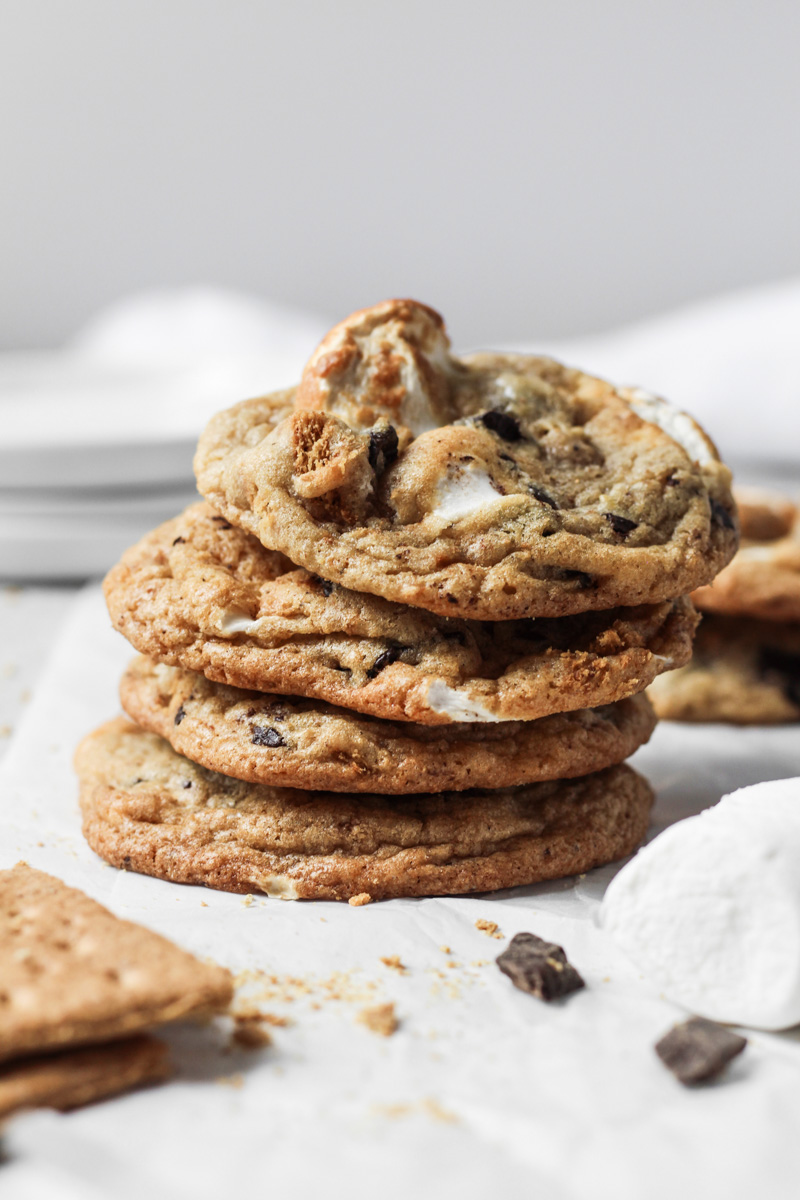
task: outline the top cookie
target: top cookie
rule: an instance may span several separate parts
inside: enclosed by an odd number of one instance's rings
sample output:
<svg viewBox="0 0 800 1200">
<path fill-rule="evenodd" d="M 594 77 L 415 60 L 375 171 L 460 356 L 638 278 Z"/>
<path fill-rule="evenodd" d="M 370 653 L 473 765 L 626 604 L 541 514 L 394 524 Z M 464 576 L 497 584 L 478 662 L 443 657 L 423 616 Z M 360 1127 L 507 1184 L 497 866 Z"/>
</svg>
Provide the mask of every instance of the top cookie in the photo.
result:
<svg viewBox="0 0 800 1200">
<path fill-rule="evenodd" d="M 702 611 L 784 622 L 800 622 L 800 513 L 795 505 L 785 497 L 766 491 L 736 488 L 736 498 L 741 518 L 742 546 L 732 562 L 711 585 L 698 590 L 693 598 Z"/>
<path fill-rule="evenodd" d="M 445 615 L 500 620 L 529 616 L 556 616 L 673 598 L 710 581 L 735 553 L 737 534 L 728 473 L 708 438 L 691 418 L 644 392 L 621 389 L 545 358 L 481 353 L 461 360 L 451 355 L 442 319 L 428 307 L 401 299 L 358 312 L 334 328 L 311 357 L 297 390 L 245 402 L 213 418 L 200 441 L 195 466 L 200 490 L 227 518 L 308 569 L 342 585 Z"/>
</svg>

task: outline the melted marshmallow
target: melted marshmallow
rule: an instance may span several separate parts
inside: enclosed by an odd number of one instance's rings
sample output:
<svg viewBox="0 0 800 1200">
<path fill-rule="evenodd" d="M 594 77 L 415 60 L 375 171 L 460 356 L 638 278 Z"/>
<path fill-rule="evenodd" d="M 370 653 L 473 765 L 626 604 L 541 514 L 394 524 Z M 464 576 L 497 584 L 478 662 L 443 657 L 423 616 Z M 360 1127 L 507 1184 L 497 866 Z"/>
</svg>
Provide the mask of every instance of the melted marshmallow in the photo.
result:
<svg viewBox="0 0 800 1200">
<path fill-rule="evenodd" d="M 676 408 L 667 401 L 642 389 L 628 389 L 624 393 L 631 407 L 643 420 L 655 424 L 683 447 L 691 459 L 702 466 L 716 461 L 716 457 L 707 439 L 695 422 L 688 414 Z"/>
<path fill-rule="evenodd" d="M 219 620 L 218 629 L 221 635 L 232 635 L 240 633 L 252 634 L 256 632 L 259 626 L 259 622 L 255 621 L 246 614 L 236 610 L 225 610 Z"/>
<path fill-rule="evenodd" d="M 498 722 L 502 720 L 464 693 L 450 687 L 441 680 L 435 680 L 429 685 L 426 695 L 427 703 L 433 711 L 441 715 L 447 715 L 455 722 Z"/>
<path fill-rule="evenodd" d="M 436 498 L 436 504 L 430 514 L 447 522 L 452 522 L 480 511 L 484 507 L 498 503 L 503 499 L 494 486 L 488 473 L 480 468 L 475 468 L 448 475 L 440 483 Z"/>
<path fill-rule="evenodd" d="M 638 854 L 612 881 L 602 905 L 601 923 L 636 964 L 669 999 L 702 1016 L 722 1022 L 775 1030 L 800 1024 L 800 778 L 761 783 L 724 796 L 716 807 L 671 826 Z"/>
</svg>

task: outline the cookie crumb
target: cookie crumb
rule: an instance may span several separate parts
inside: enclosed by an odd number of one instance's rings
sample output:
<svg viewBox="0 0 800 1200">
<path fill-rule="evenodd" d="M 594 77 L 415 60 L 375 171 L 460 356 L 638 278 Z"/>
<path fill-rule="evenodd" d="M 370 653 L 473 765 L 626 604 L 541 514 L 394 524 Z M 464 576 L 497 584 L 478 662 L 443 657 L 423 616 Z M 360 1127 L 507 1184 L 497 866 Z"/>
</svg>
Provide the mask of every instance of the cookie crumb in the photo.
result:
<svg viewBox="0 0 800 1200">
<path fill-rule="evenodd" d="M 357 1017 L 358 1022 L 362 1024 L 372 1032 L 384 1037 L 388 1037 L 394 1034 L 398 1028 L 399 1022 L 395 1012 L 395 1007 L 393 1003 L 387 1003 L 365 1008 L 360 1011 Z"/>
<path fill-rule="evenodd" d="M 350 906 L 357 907 L 366 905 L 372 902 L 372 896 L 368 893 L 360 893 L 349 898 L 348 903 Z"/>
<path fill-rule="evenodd" d="M 252 894 L 248 894 L 242 899 L 241 903 L 243 907 L 248 907 L 252 905 L 254 901 L 254 897 Z"/>
<path fill-rule="evenodd" d="M 442 944 L 439 948 L 441 952 L 447 955 L 451 955 L 453 953 L 451 947 Z"/>
<path fill-rule="evenodd" d="M 503 940 L 505 936 L 499 928 L 498 923 L 482 918 L 475 920 L 475 928 L 488 936 L 499 940 Z"/>
<path fill-rule="evenodd" d="M 236 1089 L 241 1089 L 244 1084 L 244 1076 L 240 1073 L 236 1073 L 229 1076 L 221 1076 L 217 1077 L 216 1081 L 219 1085 L 226 1086 Z"/>
<path fill-rule="evenodd" d="M 232 1042 L 245 1049 L 260 1049 L 272 1044 L 272 1036 L 257 1016 L 251 1017 L 235 1017 L 236 1022 L 231 1037 Z"/>
<path fill-rule="evenodd" d="M 379 959 L 385 966 L 402 974 L 406 974 L 409 970 L 403 963 L 398 955 L 392 955 L 390 956 L 383 956 Z"/>
<path fill-rule="evenodd" d="M 7 724 L 2 724 L 4 725 L 0 725 L 0 737 L 4 738 L 8 737 L 12 734 L 13 730 L 11 725 Z"/>
</svg>

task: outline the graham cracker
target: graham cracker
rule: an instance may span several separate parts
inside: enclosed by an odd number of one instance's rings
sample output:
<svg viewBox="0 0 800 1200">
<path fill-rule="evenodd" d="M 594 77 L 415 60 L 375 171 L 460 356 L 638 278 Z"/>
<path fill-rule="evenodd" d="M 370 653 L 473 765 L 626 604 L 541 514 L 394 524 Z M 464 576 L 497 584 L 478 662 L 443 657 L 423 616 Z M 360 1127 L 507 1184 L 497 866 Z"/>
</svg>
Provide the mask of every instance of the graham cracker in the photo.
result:
<svg viewBox="0 0 800 1200">
<path fill-rule="evenodd" d="M 118 1094 L 144 1084 L 161 1081 L 170 1075 L 167 1046 L 152 1037 L 140 1035 L 100 1046 L 66 1051 L 57 1054 L 27 1059 L 0 1067 L 0 1121 L 21 1110 L 43 1107 L 67 1110 Z"/>
<path fill-rule="evenodd" d="M 105 1042 L 182 1018 L 226 1009 L 232 997 L 233 983 L 230 972 L 216 965 L 207 965 L 147 928 L 120 919 L 81 892 L 23 863 L 0 873 L 0 1061 L 64 1047 Z"/>
</svg>

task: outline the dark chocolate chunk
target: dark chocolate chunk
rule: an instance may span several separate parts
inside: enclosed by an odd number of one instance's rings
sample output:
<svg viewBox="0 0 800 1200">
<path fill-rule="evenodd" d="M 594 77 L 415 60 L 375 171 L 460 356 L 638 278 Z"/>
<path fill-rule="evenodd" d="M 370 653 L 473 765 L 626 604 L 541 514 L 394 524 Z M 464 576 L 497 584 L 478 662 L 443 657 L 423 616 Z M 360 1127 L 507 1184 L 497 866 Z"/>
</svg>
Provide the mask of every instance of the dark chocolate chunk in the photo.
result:
<svg viewBox="0 0 800 1200">
<path fill-rule="evenodd" d="M 183 705 L 181 704 L 176 713 L 174 719 L 174 725 L 179 726 L 186 715 L 185 710 Z"/>
<path fill-rule="evenodd" d="M 711 497 L 710 503 L 712 519 L 725 528 L 731 530 L 735 529 L 735 522 L 731 514 L 720 502 Z"/>
<path fill-rule="evenodd" d="M 174 546 L 178 544 L 186 544 L 186 539 L 180 536 L 178 536 L 173 540 L 172 545 Z"/>
<path fill-rule="evenodd" d="M 688 1086 L 709 1081 L 717 1077 L 731 1060 L 745 1049 L 747 1040 L 724 1026 L 700 1017 L 693 1017 L 686 1022 L 676 1025 L 656 1044 L 655 1049 L 659 1057 L 680 1082 Z"/>
<path fill-rule="evenodd" d="M 637 527 L 638 522 L 632 520 L 615 513 L 609 512 L 605 512 L 603 515 L 611 527 L 613 532 L 624 539 Z"/>
<path fill-rule="evenodd" d="M 398 435 L 396 430 L 391 424 L 377 429 L 373 429 L 369 435 L 368 459 L 371 466 L 376 473 L 382 472 L 396 460 L 398 453 Z"/>
<path fill-rule="evenodd" d="M 568 961 L 563 949 L 530 933 L 520 933 L 513 938 L 508 947 L 496 960 L 498 966 L 511 980 L 516 987 L 547 1002 L 564 996 L 585 986 L 583 979 L 577 971 Z"/>
<path fill-rule="evenodd" d="M 771 674 L 778 677 L 785 694 L 791 702 L 800 707 L 800 653 L 790 651 L 774 646 L 762 646 L 759 653 L 759 669 L 761 676 Z"/>
<path fill-rule="evenodd" d="M 323 594 L 326 598 L 332 594 L 335 585 L 331 582 L 313 573 L 310 577 L 311 582 L 315 585 L 320 587 Z"/>
<path fill-rule="evenodd" d="M 404 647 L 391 647 L 380 654 L 371 667 L 367 669 L 366 674 L 367 678 L 372 679 L 376 677 L 383 669 L 398 659 Z"/>
<path fill-rule="evenodd" d="M 522 434 L 519 419 L 512 414 L 499 409 L 494 409 L 481 414 L 479 418 L 487 429 L 495 433 L 504 440 L 510 442 L 516 442 L 522 439 Z"/>
<path fill-rule="evenodd" d="M 184 780 L 182 784 L 183 789 L 187 789 L 192 787 L 192 781 L 190 780 Z"/>
<path fill-rule="evenodd" d="M 531 484 L 528 489 L 537 501 L 557 511 L 559 506 L 555 499 L 544 489 L 535 484 Z"/>
<path fill-rule="evenodd" d="M 211 518 L 211 520 L 218 524 L 221 530 L 229 530 L 234 527 L 223 516 L 216 515 Z"/>
<path fill-rule="evenodd" d="M 256 745 L 272 748 L 276 748 L 285 745 L 284 737 L 275 729 L 271 727 L 264 727 L 255 725 L 252 728 L 251 742 Z"/>
</svg>

